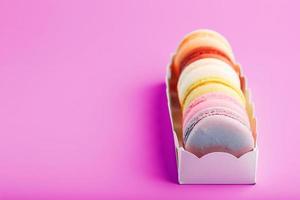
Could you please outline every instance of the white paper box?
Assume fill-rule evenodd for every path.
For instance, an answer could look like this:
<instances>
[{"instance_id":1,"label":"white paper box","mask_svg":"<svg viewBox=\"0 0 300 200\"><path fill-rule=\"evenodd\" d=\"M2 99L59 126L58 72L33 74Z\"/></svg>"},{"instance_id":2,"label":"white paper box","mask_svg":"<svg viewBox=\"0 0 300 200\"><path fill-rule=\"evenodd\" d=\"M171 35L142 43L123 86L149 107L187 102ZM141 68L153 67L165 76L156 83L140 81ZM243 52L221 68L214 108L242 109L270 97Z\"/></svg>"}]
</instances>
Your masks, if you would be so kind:
<instances>
[{"instance_id":1,"label":"white paper box","mask_svg":"<svg viewBox=\"0 0 300 200\"><path fill-rule=\"evenodd\" d=\"M181 113L178 101L176 86L176 82L174 79L174 74L172 74L171 65L167 69L167 76L166 80L169 111L172 124L176 155L178 174L178 182L181 184L256 184L256 173L258 153L257 141L254 150L247 153L238 158L228 153L218 152L210 153L200 158L189 152L184 149L182 143ZM245 78L240 74L241 86L246 98L247 106L247 111L249 116L251 127L256 142L256 123L253 111L253 105L250 99L249 91L247 88Z\"/></svg>"}]
</instances>

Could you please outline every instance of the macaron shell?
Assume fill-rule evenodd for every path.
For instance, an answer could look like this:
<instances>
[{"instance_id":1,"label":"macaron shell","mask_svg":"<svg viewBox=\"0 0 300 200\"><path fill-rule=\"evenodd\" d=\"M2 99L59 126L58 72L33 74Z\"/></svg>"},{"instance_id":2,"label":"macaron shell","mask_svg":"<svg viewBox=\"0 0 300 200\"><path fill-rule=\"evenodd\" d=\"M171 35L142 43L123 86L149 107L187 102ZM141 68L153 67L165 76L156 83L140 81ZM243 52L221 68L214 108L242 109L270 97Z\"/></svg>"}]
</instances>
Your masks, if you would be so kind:
<instances>
[{"instance_id":1,"label":"macaron shell","mask_svg":"<svg viewBox=\"0 0 300 200\"><path fill-rule=\"evenodd\" d=\"M207 58L205 59L201 59L194 62L184 69L181 74L178 81L177 87L179 98L181 102L184 98L184 96L190 87L195 83L201 80L208 79L220 79L236 88L241 88L239 76L237 74L230 65L218 59L211 58Z\"/></svg>"},{"instance_id":2,"label":"macaron shell","mask_svg":"<svg viewBox=\"0 0 300 200\"><path fill-rule=\"evenodd\" d=\"M209 153L216 152L226 152L238 157L249 151L251 151L254 147L254 140L250 129L239 121L235 119L225 115L219 114L208 116L202 119L194 126L192 130L186 138L185 136L184 145L186 150L189 151L199 157Z\"/></svg>"},{"instance_id":3,"label":"macaron shell","mask_svg":"<svg viewBox=\"0 0 300 200\"><path fill-rule=\"evenodd\" d=\"M244 107L245 105L245 98L241 91L239 93L235 90L234 90L230 87L227 86L223 84L212 82L208 82L207 84L203 85L200 87L198 87L193 90L188 94L183 102L182 103L181 101L183 113L185 110L192 101L198 97L208 93L217 92L221 92L235 99Z\"/></svg>"},{"instance_id":4,"label":"macaron shell","mask_svg":"<svg viewBox=\"0 0 300 200\"><path fill-rule=\"evenodd\" d=\"M178 48L180 48L190 40L199 37L213 37L217 38L219 38L217 39L229 48L231 48L230 44L229 44L228 40L219 33L215 31L207 29L198 29L200 30L196 30L189 33L184 37L180 43L180 44Z\"/></svg>"},{"instance_id":5,"label":"macaron shell","mask_svg":"<svg viewBox=\"0 0 300 200\"><path fill-rule=\"evenodd\" d=\"M223 115L229 117L238 121L242 124L249 128L250 128L250 126L248 118L244 115L239 113L232 109L227 107L215 106L211 106L194 114L192 118L183 126L183 133L184 137L187 137L190 133L194 126L201 120L207 117L217 115Z\"/></svg>"}]
</instances>

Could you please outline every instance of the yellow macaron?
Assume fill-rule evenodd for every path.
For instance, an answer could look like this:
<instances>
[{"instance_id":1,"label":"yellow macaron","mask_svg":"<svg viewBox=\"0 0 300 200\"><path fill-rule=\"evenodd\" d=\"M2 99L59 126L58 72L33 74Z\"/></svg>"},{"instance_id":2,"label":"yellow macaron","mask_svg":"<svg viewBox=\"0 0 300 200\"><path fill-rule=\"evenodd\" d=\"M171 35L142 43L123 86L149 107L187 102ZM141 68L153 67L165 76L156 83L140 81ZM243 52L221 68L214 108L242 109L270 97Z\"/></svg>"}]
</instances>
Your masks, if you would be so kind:
<instances>
[{"instance_id":1,"label":"yellow macaron","mask_svg":"<svg viewBox=\"0 0 300 200\"><path fill-rule=\"evenodd\" d=\"M181 103L185 97L188 91L194 85L201 80L207 80L209 81L214 80L231 86L235 88L241 88L239 76L229 64L219 59L213 58L203 58L205 59L200 59L190 64L181 72L177 85L178 96Z\"/></svg>"},{"instance_id":2,"label":"yellow macaron","mask_svg":"<svg viewBox=\"0 0 300 200\"><path fill-rule=\"evenodd\" d=\"M233 87L225 81L220 79L215 79L211 78L211 79L202 80L196 83L195 84L191 89L187 91L184 98L181 103L182 107L182 111L184 111L193 100L200 96L208 93L217 92L223 93L237 100L244 108L246 104L246 101L244 95L240 89L238 88Z\"/></svg>"}]
</instances>

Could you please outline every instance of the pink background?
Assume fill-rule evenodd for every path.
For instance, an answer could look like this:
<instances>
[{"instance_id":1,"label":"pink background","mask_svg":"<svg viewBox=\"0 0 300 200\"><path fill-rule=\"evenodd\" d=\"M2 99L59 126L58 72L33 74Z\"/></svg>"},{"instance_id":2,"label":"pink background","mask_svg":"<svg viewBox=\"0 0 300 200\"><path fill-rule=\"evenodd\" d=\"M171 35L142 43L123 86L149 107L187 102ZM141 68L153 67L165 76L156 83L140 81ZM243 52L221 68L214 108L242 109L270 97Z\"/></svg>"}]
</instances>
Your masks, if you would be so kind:
<instances>
[{"instance_id":1,"label":"pink background","mask_svg":"<svg viewBox=\"0 0 300 200\"><path fill-rule=\"evenodd\" d=\"M12 1L1 0L0 5L0 180L0 199L140 199L144 198L155 199L206 199L210 198L253 199L300 198L299 149L300 136L298 128L300 121L299 113L300 51L299 2L295 1L143 1L136 0L122 1ZM242 63L252 89L258 121L260 155L256 185L193 185L181 186L176 183L177 176L176 171L174 148L167 108L164 82L166 66L173 51L184 34L198 28L209 28L219 31L229 39L236 54L238 61Z\"/></svg>"}]
</instances>

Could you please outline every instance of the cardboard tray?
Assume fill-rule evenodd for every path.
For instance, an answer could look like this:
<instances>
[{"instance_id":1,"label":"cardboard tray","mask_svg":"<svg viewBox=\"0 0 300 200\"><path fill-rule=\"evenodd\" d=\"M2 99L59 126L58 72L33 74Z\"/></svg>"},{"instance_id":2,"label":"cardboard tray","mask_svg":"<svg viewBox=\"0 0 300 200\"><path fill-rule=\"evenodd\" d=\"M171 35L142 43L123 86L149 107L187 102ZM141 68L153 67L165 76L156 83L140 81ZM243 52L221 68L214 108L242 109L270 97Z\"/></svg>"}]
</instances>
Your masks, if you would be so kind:
<instances>
[{"instance_id":1,"label":"cardboard tray","mask_svg":"<svg viewBox=\"0 0 300 200\"><path fill-rule=\"evenodd\" d=\"M228 153L218 152L210 153L200 158L189 152L184 149L182 143L181 110L179 105L178 96L176 88L177 81L171 69L172 65L171 63L167 69L166 83L167 87L166 89L168 102L169 112L171 120L173 132L178 172L178 182L181 184L256 184L256 174L258 154L258 150L256 136L256 121L253 109L253 104L251 101L249 89L247 87L245 78L240 71L241 88L246 98L246 107L249 118L254 139L255 139L255 148L251 151L238 158Z\"/></svg>"}]
</instances>

